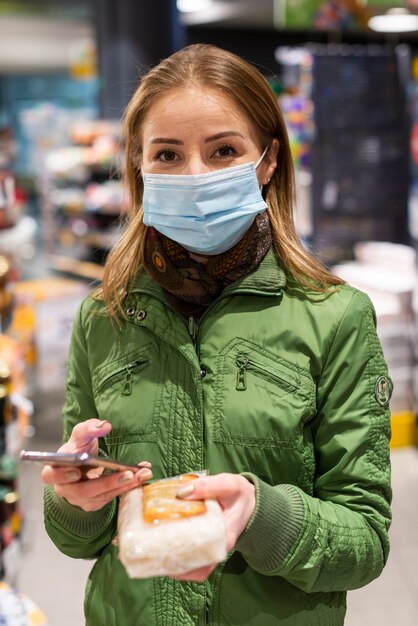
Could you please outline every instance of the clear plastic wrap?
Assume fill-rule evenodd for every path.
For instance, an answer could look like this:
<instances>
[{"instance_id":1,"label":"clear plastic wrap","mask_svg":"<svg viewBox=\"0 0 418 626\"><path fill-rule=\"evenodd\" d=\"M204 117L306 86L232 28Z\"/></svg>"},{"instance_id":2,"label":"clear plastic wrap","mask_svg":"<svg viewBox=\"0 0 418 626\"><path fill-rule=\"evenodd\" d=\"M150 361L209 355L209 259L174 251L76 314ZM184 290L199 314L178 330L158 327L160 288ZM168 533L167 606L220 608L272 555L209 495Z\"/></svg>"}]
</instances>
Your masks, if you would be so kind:
<instances>
[{"instance_id":1,"label":"clear plastic wrap","mask_svg":"<svg viewBox=\"0 0 418 626\"><path fill-rule=\"evenodd\" d=\"M200 567L223 561L227 557L225 524L220 505L215 500L198 501L174 500L166 494L181 481L196 477L202 473L198 472L153 482L150 487L163 487L163 495L159 495L161 508L156 500L151 499L153 494L147 493L147 509L144 513L144 491L141 486L122 495L120 500L118 520L118 533L119 557L131 578L146 578L156 576L175 576Z\"/></svg>"}]
</instances>

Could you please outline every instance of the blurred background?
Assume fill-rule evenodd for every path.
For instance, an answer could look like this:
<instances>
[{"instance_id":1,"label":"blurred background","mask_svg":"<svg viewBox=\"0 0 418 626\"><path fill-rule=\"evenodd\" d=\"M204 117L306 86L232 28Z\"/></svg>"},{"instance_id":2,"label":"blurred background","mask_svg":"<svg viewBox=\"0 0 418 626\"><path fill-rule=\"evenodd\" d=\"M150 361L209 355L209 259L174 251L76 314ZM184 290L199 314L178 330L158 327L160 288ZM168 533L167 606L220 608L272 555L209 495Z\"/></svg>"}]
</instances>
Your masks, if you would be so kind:
<instances>
[{"instance_id":1,"label":"blurred background","mask_svg":"<svg viewBox=\"0 0 418 626\"><path fill-rule=\"evenodd\" d=\"M396 388L391 401L394 508L391 557L382 577L364 589L349 593L347 624L416 625L418 614L418 585L415 574L418 551L417 525L418 445L417 415L418 395L418 0L118 0L0 0L0 577L0 622L5 624L14 609L26 614L28 624L64 626L83 625L83 589L91 563L74 561L59 554L43 530L41 470L18 463L21 448L56 450L61 440L60 412L63 399L68 345L73 317L79 302L101 278L103 263L129 203L122 189L123 158L120 146L120 118L142 74L158 61L188 43L210 42L245 57L267 77L282 109L290 137L297 184L296 223L301 240L338 274L370 295L376 308L379 334Z\"/></svg>"}]
</instances>

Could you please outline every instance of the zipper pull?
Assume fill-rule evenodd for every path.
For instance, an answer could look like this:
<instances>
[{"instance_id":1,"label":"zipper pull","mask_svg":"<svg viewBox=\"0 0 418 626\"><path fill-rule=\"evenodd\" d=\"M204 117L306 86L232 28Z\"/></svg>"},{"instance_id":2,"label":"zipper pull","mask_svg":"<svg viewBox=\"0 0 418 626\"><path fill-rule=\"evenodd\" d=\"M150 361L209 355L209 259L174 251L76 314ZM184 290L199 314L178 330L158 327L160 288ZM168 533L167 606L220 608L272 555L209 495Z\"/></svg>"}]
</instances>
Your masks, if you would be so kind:
<instances>
[{"instance_id":1,"label":"zipper pull","mask_svg":"<svg viewBox=\"0 0 418 626\"><path fill-rule=\"evenodd\" d=\"M189 334L193 342L195 342L196 337L198 329L198 326L196 321L194 317L190 316L188 320L188 328Z\"/></svg>"},{"instance_id":2,"label":"zipper pull","mask_svg":"<svg viewBox=\"0 0 418 626\"><path fill-rule=\"evenodd\" d=\"M243 355L239 355L236 360L236 363L238 367L236 386L236 390L242 391L247 389L246 378L246 368L249 362L247 357Z\"/></svg>"},{"instance_id":3,"label":"zipper pull","mask_svg":"<svg viewBox=\"0 0 418 626\"><path fill-rule=\"evenodd\" d=\"M132 386L133 370L135 366L135 364L130 364L126 365L126 371L124 383L124 387L122 392L123 393L121 394L126 396L131 395L132 390Z\"/></svg>"}]
</instances>

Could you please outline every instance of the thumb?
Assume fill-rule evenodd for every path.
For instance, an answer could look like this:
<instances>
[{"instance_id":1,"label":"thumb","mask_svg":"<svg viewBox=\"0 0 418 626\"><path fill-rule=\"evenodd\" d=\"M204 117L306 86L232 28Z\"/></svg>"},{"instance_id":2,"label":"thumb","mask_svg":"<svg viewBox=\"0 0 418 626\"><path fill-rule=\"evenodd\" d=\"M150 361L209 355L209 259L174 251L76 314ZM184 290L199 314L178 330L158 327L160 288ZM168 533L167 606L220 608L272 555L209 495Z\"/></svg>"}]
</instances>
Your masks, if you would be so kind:
<instances>
[{"instance_id":1,"label":"thumb","mask_svg":"<svg viewBox=\"0 0 418 626\"><path fill-rule=\"evenodd\" d=\"M73 450L81 450L86 447L89 447L91 443L94 439L105 436L110 433L112 428L111 423L105 420L91 419L76 424L67 443L67 447L69 447Z\"/></svg>"},{"instance_id":2,"label":"thumb","mask_svg":"<svg viewBox=\"0 0 418 626\"><path fill-rule=\"evenodd\" d=\"M235 495L237 488L235 476L228 474L220 474L212 476L202 477L192 481L178 488L177 493L178 498L197 499L216 499L218 500L230 497Z\"/></svg>"}]
</instances>

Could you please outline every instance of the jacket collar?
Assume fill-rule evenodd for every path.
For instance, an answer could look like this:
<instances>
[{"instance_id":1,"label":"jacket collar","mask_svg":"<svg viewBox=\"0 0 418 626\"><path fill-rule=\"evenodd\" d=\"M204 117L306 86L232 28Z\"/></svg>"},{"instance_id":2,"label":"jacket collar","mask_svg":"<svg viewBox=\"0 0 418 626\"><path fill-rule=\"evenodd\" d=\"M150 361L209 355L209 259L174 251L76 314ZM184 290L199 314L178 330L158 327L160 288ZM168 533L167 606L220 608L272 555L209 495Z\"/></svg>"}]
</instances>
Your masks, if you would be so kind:
<instances>
[{"instance_id":1,"label":"jacket collar","mask_svg":"<svg viewBox=\"0 0 418 626\"><path fill-rule=\"evenodd\" d=\"M277 296L286 285L286 276L284 271L279 264L279 259L271 247L256 270L227 286L223 291L220 297L239 294L249 294L267 296ZM141 268L133 282L130 291L131 294L138 293L146 293L152 295L164 301L165 299L163 290L157 282L147 274L144 268Z\"/></svg>"},{"instance_id":2,"label":"jacket collar","mask_svg":"<svg viewBox=\"0 0 418 626\"><path fill-rule=\"evenodd\" d=\"M229 285L223 290L223 294L242 293L252 293L262 295L277 295L286 285L286 274L279 264L279 259L271 247L256 270L248 274L240 279Z\"/></svg>"}]
</instances>

